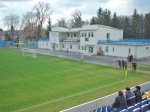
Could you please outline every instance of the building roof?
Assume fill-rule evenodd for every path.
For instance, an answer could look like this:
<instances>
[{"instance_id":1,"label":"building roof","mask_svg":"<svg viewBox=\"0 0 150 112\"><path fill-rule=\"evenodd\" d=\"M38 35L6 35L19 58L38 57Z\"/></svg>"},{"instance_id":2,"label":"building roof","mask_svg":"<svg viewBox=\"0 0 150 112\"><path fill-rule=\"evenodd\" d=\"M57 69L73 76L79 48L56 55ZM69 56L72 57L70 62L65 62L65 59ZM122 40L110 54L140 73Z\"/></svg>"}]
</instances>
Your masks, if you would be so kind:
<instances>
[{"instance_id":1,"label":"building roof","mask_svg":"<svg viewBox=\"0 0 150 112\"><path fill-rule=\"evenodd\" d=\"M121 29L119 29L108 26L102 25L97 25L99 24L95 25L83 25L82 27L76 28L69 28L59 27L55 27L51 30L54 32L76 32L90 30L96 30L100 27L104 27L117 30L121 30L124 31Z\"/></svg>"},{"instance_id":2,"label":"building roof","mask_svg":"<svg viewBox=\"0 0 150 112\"><path fill-rule=\"evenodd\" d=\"M110 40L100 40L99 39L98 44L105 44L118 45L148 45L146 44L150 45L150 39L125 39L123 40L118 40L114 41Z\"/></svg>"}]
</instances>

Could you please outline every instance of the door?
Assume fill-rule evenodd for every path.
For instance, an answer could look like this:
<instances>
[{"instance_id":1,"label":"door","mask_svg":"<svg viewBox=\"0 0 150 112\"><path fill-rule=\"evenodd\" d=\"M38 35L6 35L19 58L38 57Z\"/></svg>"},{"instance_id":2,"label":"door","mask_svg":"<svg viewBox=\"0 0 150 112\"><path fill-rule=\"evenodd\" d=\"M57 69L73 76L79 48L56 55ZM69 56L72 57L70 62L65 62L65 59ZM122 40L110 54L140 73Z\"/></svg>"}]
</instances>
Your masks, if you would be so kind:
<instances>
[{"instance_id":1,"label":"door","mask_svg":"<svg viewBox=\"0 0 150 112\"><path fill-rule=\"evenodd\" d=\"M93 53L93 47L89 47L89 53Z\"/></svg>"}]
</instances>

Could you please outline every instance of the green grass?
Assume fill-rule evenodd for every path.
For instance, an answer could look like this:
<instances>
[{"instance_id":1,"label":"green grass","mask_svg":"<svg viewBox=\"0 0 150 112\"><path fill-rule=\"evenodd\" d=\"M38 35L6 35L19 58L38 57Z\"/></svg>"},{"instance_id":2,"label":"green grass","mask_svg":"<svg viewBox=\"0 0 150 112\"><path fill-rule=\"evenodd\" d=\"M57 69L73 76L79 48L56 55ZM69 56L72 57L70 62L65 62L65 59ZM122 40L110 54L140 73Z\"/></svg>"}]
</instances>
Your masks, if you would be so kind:
<instances>
[{"instance_id":1,"label":"green grass","mask_svg":"<svg viewBox=\"0 0 150 112\"><path fill-rule=\"evenodd\" d=\"M29 57L22 57L21 52L14 50L4 48L0 48L0 64L1 62L0 69L0 112L11 112L37 105L47 102L46 104L35 107L25 111L26 112L55 112L80 104L110 94L123 89L127 86L131 87L145 82L150 80L150 75L141 73L132 72L128 71L128 76L126 81L123 81L125 72L123 70L115 68L83 62L66 59L47 56L40 55L37 59L33 59Z\"/></svg>"}]
</instances>

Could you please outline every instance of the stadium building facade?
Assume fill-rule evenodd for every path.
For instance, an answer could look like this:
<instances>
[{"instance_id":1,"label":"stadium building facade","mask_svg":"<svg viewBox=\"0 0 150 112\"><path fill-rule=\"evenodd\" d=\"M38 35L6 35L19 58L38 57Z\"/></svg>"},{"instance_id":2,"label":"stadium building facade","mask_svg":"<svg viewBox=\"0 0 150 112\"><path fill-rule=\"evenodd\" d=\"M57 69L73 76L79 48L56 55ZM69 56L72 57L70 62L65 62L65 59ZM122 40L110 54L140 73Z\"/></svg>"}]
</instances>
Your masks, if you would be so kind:
<instances>
[{"instance_id":1,"label":"stadium building facade","mask_svg":"<svg viewBox=\"0 0 150 112\"><path fill-rule=\"evenodd\" d=\"M70 28L56 27L52 29L49 34L49 40L39 40L38 45L39 48L44 48L52 50L62 51L75 52L86 54L90 53L94 54L105 55L116 56L123 57L127 57L129 53L133 54L134 57L137 58L147 57L150 56L150 41L146 42L141 42L136 40L130 41L123 40L123 30L107 26L101 25L83 25L82 27L78 28Z\"/></svg>"}]
</instances>

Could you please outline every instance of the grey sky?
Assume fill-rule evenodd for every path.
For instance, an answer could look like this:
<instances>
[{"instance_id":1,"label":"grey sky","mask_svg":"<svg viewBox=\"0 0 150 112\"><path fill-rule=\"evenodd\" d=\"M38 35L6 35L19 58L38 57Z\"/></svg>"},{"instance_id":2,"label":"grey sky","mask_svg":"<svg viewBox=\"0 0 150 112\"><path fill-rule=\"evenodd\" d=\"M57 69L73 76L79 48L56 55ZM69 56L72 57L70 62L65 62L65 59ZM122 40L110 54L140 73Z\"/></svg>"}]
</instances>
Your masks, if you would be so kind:
<instances>
[{"instance_id":1,"label":"grey sky","mask_svg":"<svg viewBox=\"0 0 150 112\"><path fill-rule=\"evenodd\" d=\"M82 17L84 20L89 19L93 16L96 16L97 10L99 7L110 9L112 13L117 12L118 15L129 15L133 14L133 10L136 8L139 13L144 13L142 14L149 13L150 11L150 0L0 0L0 21L2 21L4 16L8 15L13 13L18 15L21 16L28 11L32 10L33 6L39 2L37 1L42 1L50 3L53 12L52 15L52 23L54 24L59 18L64 17L66 20L71 19L72 12L77 9L78 11L79 9L82 13ZM2 22L0 23L0 27L3 27Z\"/></svg>"}]
</instances>

